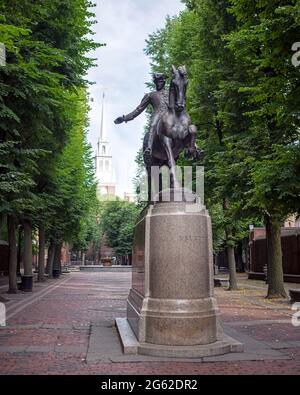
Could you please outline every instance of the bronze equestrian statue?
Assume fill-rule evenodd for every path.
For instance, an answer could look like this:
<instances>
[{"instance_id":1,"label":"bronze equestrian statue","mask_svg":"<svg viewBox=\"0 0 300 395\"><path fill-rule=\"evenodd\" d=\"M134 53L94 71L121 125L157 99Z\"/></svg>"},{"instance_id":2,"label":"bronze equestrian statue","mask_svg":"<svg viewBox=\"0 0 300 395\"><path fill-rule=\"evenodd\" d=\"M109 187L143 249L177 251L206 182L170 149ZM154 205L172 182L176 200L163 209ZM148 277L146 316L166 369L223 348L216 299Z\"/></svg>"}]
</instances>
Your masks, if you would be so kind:
<instances>
[{"instance_id":1,"label":"bronze equestrian statue","mask_svg":"<svg viewBox=\"0 0 300 395\"><path fill-rule=\"evenodd\" d=\"M153 106L154 112L150 131L145 135L143 144L144 160L148 176L148 193L150 202L151 190L151 167L156 166L161 167L167 165L170 170L170 188L172 189L181 187L176 178L176 162L181 152L186 148L186 154L195 159L201 159L203 156L203 152L197 148L196 141L197 127L193 125L189 116L186 112L186 91L188 83L187 72L185 66L176 67L172 65L172 76L169 89L169 97L166 104L165 94L160 92L165 90L162 88L145 96L140 106L131 114L116 119L114 123L120 123L132 119L143 111L146 101Z\"/></svg>"}]
</instances>

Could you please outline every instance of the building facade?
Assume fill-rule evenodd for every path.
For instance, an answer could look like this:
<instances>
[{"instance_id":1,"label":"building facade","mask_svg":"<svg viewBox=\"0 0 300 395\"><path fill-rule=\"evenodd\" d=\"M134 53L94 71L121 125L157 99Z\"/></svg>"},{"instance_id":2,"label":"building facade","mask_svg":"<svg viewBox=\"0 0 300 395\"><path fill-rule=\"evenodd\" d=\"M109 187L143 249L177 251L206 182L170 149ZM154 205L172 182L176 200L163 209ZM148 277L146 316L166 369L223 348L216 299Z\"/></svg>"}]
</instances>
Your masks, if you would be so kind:
<instances>
[{"instance_id":1,"label":"building facade","mask_svg":"<svg viewBox=\"0 0 300 395\"><path fill-rule=\"evenodd\" d=\"M135 195L133 193L125 192L124 193L124 201L132 203L136 202L135 201Z\"/></svg>"}]
</instances>

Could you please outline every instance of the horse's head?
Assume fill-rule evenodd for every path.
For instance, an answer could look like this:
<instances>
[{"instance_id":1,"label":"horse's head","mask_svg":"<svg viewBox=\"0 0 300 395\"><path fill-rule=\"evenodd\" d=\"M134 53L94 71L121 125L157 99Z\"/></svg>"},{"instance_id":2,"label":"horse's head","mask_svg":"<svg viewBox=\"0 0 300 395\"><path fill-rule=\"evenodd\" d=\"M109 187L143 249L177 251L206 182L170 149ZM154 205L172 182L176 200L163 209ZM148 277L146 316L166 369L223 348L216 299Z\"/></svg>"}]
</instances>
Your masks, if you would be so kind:
<instances>
[{"instance_id":1,"label":"horse's head","mask_svg":"<svg viewBox=\"0 0 300 395\"><path fill-rule=\"evenodd\" d=\"M172 69L172 73L171 88L173 91L173 95L174 95L173 99L175 111L180 112L184 110L185 108L186 102L185 97L186 99L186 92L188 81L186 68L185 66L181 66L177 69L173 64Z\"/></svg>"}]
</instances>

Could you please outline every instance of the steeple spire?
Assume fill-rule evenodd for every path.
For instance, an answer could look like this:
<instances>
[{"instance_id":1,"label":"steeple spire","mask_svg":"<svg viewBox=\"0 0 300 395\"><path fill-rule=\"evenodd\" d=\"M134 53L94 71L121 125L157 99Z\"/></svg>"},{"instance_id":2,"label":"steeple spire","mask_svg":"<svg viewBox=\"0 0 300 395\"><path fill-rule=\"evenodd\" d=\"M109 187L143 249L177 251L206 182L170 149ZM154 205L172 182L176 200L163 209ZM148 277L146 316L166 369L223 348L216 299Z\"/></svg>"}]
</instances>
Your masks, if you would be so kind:
<instances>
[{"instance_id":1,"label":"steeple spire","mask_svg":"<svg viewBox=\"0 0 300 395\"><path fill-rule=\"evenodd\" d=\"M97 147L97 151L95 159L95 164L97 183L98 196L106 197L110 197L115 196L115 191L116 183L114 170L112 160L112 156L109 151L109 144L108 140L106 136L105 119L105 94L103 91L102 100L100 122L100 134L98 140Z\"/></svg>"},{"instance_id":2,"label":"steeple spire","mask_svg":"<svg viewBox=\"0 0 300 395\"><path fill-rule=\"evenodd\" d=\"M105 142L104 127L104 106L105 94L103 91L102 102L101 116L100 131L100 140L98 141L102 142Z\"/></svg>"}]
</instances>

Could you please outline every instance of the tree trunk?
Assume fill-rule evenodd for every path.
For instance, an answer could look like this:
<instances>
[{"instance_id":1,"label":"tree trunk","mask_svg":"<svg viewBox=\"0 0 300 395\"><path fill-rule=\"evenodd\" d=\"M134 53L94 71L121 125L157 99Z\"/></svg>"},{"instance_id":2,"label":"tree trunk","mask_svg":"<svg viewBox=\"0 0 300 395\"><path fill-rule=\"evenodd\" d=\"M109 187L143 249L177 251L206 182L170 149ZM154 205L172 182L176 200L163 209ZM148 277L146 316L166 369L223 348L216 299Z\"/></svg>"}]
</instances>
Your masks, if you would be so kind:
<instances>
[{"instance_id":1,"label":"tree trunk","mask_svg":"<svg viewBox=\"0 0 300 395\"><path fill-rule=\"evenodd\" d=\"M17 254L16 231L16 220L14 216L12 215L8 215L7 218L8 233L9 251L9 286L8 293L17 293Z\"/></svg>"},{"instance_id":2,"label":"tree trunk","mask_svg":"<svg viewBox=\"0 0 300 395\"><path fill-rule=\"evenodd\" d=\"M60 272L61 262L61 253L62 243L60 243L55 245L55 251L53 263L53 270L58 271Z\"/></svg>"},{"instance_id":3,"label":"tree trunk","mask_svg":"<svg viewBox=\"0 0 300 395\"><path fill-rule=\"evenodd\" d=\"M53 241L51 239L50 244L48 250L48 255L47 268L48 278L52 278L53 276L53 266L55 251L55 245Z\"/></svg>"},{"instance_id":4,"label":"tree trunk","mask_svg":"<svg viewBox=\"0 0 300 395\"><path fill-rule=\"evenodd\" d=\"M21 267L21 263L22 243L22 236L23 228L20 224L18 231L18 245L17 262L17 275L21 276L21 270L20 272Z\"/></svg>"},{"instance_id":5,"label":"tree trunk","mask_svg":"<svg viewBox=\"0 0 300 395\"><path fill-rule=\"evenodd\" d=\"M281 237L281 225L280 221L276 220L269 216L266 216L265 222L266 228L267 252L267 269L268 291L267 298L285 298L287 297L284 286L284 282L282 260Z\"/></svg>"},{"instance_id":6,"label":"tree trunk","mask_svg":"<svg viewBox=\"0 0 300 395\"><path fill-rule=\"evenodd\" d=\"M59 249L60 253L60 254L58 262L58 266L60 274L62 274L62 269L61 254L61 250L63 246L63 244L60 245L60 251Z\"/></svg>"},{"instance_id":7,"label":"tree trunk","mask_svg":"<svg viewBox=\"0 0 300 395\"><path fill-rule=\"evenodd\" d=\"M32 259L33 261L32 252L32 228L31 224L27 221L25 221L24 224L24 260L23 258L24 266L24 275L31 276L32 274Z\"/></svg>"},{"instance_id":8,"label":"tree trunk","mask_svg":"<svg viewBox=\"0 0 300 395\"><path fill-rule=\"evenodd\" d=\"M230 291L239 289L238 288L237 283L236 268L236 264L234 251L234 247L230 245L229 241L232 241L232 229L228 228L229 229L226 229L226 246L227 255L229 270L229 289ZM223 210L225 211L229 209L229 202L227 198L223 198Z\"/></svg>"},{"instance_id":9,"label":"tree trunk","mask_svg":"<svg viewBox=\"0 0 300 395\"><path fill-rule=\"evenodd\" d=\"M5 216L4 214L0 214L0 240L3 240L3 235L2 237L3 232L3 228L5 223Z\"/></svg>"},{"instance_id":10,"label":"tree trunk","mask_svg":"<svg viewBox=\"0 0 300 395\"><path fill-rule=\"evenodd\" d=\"M38 281L42 282L45 281L45 275L44 277L45 269L45 230L44 225L40 225L39 228L39 245L38 264Z\"/></svg>"},{"instance_id":11,"label":"tree trunk","mask_svg":"<svg viewBox=\"0 0 300 395\"><path fill-rule=\"evenodd\" d=\"M48 274L49 274L49 264L50 260L49 258L52 252L51 253L52 245L51 240L47 249L47 259L45 273Z\"/></svg>"},{"instance_id":12,"label":"tree trunk","mask_svg":"<svg viewBox=\"0 0 300 395\"><path fill-rule=\"evenodd\" d=\"M59 270L60 265L61 251L61 244L57 244L55 250L54 264L54 268Z\"/></svg>"},{"instance_id":13,"label":"tree trunk","mask_svg":"<svg viewBox=\"0 0 300 395\"><path fill-rule=\"evenodd\" d=\"M229 290L237 290L238 288L237 284L236 267L236 262L235 257L234 248L230 246L227 246L227 254L229 270Z\"/></svg>"}]
</instances>

